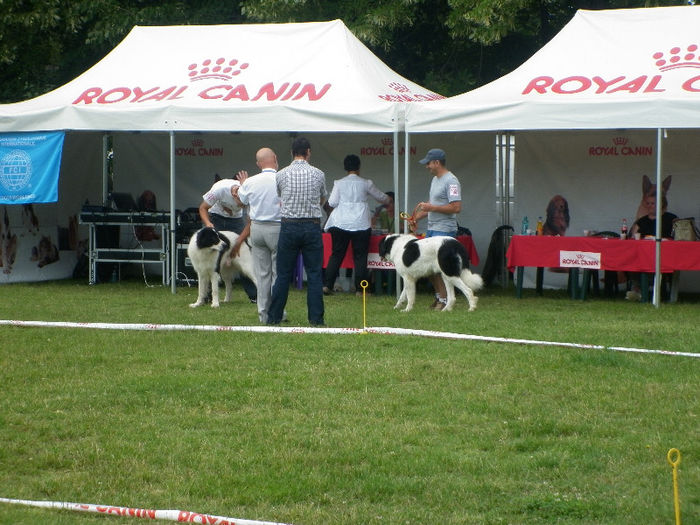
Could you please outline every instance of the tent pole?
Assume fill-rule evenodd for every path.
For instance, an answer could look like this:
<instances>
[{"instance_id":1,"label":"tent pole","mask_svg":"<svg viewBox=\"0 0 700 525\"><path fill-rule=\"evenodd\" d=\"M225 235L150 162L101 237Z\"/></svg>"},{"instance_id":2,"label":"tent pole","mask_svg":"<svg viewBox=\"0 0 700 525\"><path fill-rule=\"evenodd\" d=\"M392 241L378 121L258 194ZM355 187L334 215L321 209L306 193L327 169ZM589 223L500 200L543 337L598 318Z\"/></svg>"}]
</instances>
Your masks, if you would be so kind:
<instances>
[{"instance_id":1,"label":"tent pole","mask_svg":"<svg viewBox=\"0 0 700 525\"><path fill-rule=\"evenodd\" d=\"M658 309L660 304L661 278L661 244L662 240L661 236L662 224L662 200L661 191L662 187L661 182L662 156L662 139L666 131L659 128L657 130L657 146L656 179L657 188L656 189L656 221L655 244L655 273L653 297L653 305Z\"/></svg>"},{"instance_id":2,"label":"tent pole","mask_svg":"<svg viewBox=\"0 0 700 525\"><path fill-rule=\"evenodd\" d=\"M169 130L170 142L170 233L169 249L170 257L170 272L171 292L176 295L176 279L177 257L176 234L175 193L175 134L173 130Z\"/></svg>"},{"instance_id":3,"label":"tent pole","mask_svg":"<svg viewBox=\"0 0 700 525\"><path fill-rule=\"evenodd\" d=\"M410 174L410 134L405 130L404 159L404 189L405 193L404 200L404 210L408 211L408 198ZM395 201L394 212L394 229L395 233L400 233L399 211L399 207ZM397 192L396 195L400 195Z\"/></svg>"},{"instance_id":4,"label":"tent pole","mask_svg":"<svg viewBox=\"0 0 700 525\"><path fill-rule=\"evenodd\" d=\"M109 176L109 163L108 156L109 136L106 132L104 135L103 133L102 148L102 204L104 205L108 202L109 184L108 180Z\"/></svg>"},{"instance_id":5,"label":"tent pole","mask_svg":"<svg viewBox=\"0 0 700 525\"><path fill-rule=\"evenodd\" d=\"M399 132L397 128L395 128L393 134L393 187L395 198L399 195L399 146ZM395 227L396 229L397 210L396 205L394 210L395 222Z\"/></svg>"},{"instance_id":6,"label":"tent pole","mask_svg":"<svg viewBox=\"0 0 700 525\"><path fill-rule=\"evenodd\" d=\"M394 210L394 229L398 232L397 228L399 224L398 213L398 208L396 205L396 197L400 196L399 189L399 129L404 113L402 111L397 119L393 134L393 181L395 201ZM398 299L400 291L400 279L396 279L396 286L395 293Z\"/></svg>"},{"instance_id":7,"label":"tent pole","mask_svg":"<svg viewBox=\"0 0 700 525\"><path fill-rule=\"evenodd\" d=\"M502 187L502 206L503 220L502 225L510 225L511 223L509 204L510 203L509 182L511 170L511 132L506 132L503 137L505 143L502 142L502 147L501 152L504 157L502 165L502 177L501 181ZM508 234L506 230L502 230L504 241L502 244L504 252L503 257L504 264L499 269L502 286L505 290L509 283L508 275L508 270L505 263L506 259L505 255L506 245L505 240Z\"/></svg>"}]
</instances>

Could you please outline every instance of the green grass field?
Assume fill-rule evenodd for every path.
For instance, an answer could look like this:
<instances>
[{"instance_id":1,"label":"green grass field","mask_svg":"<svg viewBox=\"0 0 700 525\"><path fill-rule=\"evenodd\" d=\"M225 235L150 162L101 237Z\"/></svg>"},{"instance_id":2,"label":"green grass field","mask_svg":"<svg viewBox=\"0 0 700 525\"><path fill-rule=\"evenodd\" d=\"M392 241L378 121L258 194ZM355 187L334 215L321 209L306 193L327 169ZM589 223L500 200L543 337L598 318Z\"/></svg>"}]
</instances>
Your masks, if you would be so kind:
<instances>
[{"instance_id":1,"label":"green grass field","mask_svg":"<svg viewBox=\"0 0 700 525\"><path fill-rule=\"evenodd\" d=\"M0 497L105 504L142 508L190 510L214 515L306 525L335 524L673 524L672 474L665 455L673 446L682 452L679 474L683 524L700 522L700 362L698 358L549 346L368 334L272 334L241 332L169 332L0 326ZM395 313L391 296L374 296L367 299L367 324L504 337L698 353L699 297L682 295L680 303L654 306L613 299L569 300L563 292L549 291L539 298L530 290L518 301L511 290L482 290L478 309L470 314L462 296L454 313L428 311L431 296L420 294L413 313ZM92 286L73 281L0 286L0 319L211 325L257 325L257 314L237 285L233 302L218 309L186 307L196 296L195 288L170 289L129 282ZM37 509L0 503L0 523L139 523L139 519ZM349 293L325 298L328 327L363 327L362 300ZM306 326L305 291L292 290L288 307L291 326Z\"/></svg>"}]
</instances>

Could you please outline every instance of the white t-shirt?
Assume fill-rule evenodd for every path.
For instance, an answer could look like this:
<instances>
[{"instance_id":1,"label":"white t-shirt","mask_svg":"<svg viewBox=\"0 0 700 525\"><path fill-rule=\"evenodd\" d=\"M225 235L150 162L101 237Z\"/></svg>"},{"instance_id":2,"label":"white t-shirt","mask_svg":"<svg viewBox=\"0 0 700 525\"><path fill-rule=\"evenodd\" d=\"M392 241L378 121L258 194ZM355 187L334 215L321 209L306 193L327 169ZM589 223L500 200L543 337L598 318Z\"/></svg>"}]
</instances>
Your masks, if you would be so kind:
<instances>
[{"instance_id":1,"label":"white t-shirt","mask_svg":"<svg viewBox=\"0 0 700 525\"><path fill-rule=\"evenodd\" d=\"M235 186L240 186L240 182L234 179L221 179L214 184L208 192L203 195L203 200L211 206L208 213L212 213L229 218L242 218L242 208L240 208L231 193L231 188Z\"/></svg>"}]
</instances>

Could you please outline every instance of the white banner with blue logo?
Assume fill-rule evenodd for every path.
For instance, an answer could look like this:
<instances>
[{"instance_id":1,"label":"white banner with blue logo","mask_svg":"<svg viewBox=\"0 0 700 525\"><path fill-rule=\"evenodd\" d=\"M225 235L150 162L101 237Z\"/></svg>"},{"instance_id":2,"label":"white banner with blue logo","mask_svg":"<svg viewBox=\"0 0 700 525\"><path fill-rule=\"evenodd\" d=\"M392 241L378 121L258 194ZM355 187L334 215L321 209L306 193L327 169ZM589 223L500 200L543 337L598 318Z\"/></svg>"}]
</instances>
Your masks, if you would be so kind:
<instances>
[{"instance_id":1,"label":"white banner with blue logo","mask_svg":"<svg viewBox=\"0 0 700 525\"><path fill-rule=\"evenodd\" d=\"M0 134L0 204L20 204L58 202L58 180L65 132L33 132L26 133Z\"/></svg>"}]
</instances>

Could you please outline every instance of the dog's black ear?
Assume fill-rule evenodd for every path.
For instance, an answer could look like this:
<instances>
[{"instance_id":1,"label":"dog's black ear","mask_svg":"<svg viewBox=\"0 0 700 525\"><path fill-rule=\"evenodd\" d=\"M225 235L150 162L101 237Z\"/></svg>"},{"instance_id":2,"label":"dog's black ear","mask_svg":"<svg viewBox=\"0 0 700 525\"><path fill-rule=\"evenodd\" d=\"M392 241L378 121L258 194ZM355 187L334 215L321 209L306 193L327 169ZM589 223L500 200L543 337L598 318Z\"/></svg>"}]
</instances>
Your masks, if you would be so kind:
<instances>
[{"instance_id":1,"label":"dog's black ear","mask_svg":"<svg viewBox=\"0 0 700 525\"><path fill-rule=\"evenodd\" d=\"M396 239L396 235L394 233L393 235L389 235L384 238L380 241L379 250L379 257L383 258L390 254L393 244Z\"/></svg>"},{"instance_id":2,"label":"dog's black ear","mask_svg":"<svg viewBox=\"0 0 700 525\"><path fill-rule=\"evenodd\" d=\"M230 242L228 238L228 237L217 231L216 233L219 239L225 246L225 251L226 249L227 251L230 246Z\"/></svg>"},{"instance_id":3,"label":"dog's black ear","mask_svg":"<svg viewBox=\"0 0 700 525\"><path fill-rule=\"evenodd\" d=\"M378 254L380 258L384 258L386 254L386 250L385 248L386 242L386 238L382 238L379 243L378 248Z\"/></svg>"},{"instance_id":4,"label":"dog's black ear","mask_svg":"<svg viewBox=\"0 0 700 525\"><path fill-rule=\"evenodd\" d=\"M208 248L215 245L219 243L219 236L215 229L209 227L205 227L200 230L196 233L196 243L198 248L201 249Z\"/></svg>"}]
</instances>

